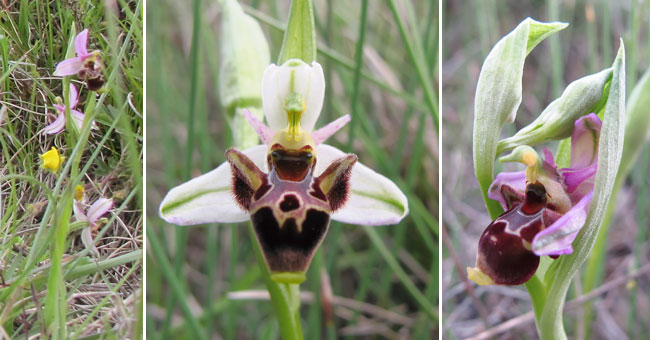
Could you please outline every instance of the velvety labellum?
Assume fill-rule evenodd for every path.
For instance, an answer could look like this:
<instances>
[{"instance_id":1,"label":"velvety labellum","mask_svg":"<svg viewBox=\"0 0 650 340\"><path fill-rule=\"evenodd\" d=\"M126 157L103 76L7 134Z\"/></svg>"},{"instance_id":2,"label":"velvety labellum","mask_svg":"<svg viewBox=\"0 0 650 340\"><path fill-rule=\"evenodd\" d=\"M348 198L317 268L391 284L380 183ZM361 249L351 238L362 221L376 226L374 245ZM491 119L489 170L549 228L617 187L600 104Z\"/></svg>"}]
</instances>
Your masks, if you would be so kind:
<instances>
[{"instance_id":1,"label":"velvety labellum","mask_svg":"<svg viewBox=\"0 0 650 340\"><path fill-rule=\"evenodd\" d=\"M105 82L105 79L102 73L102 67L100 63L93 58L89 58L83 61L83 68L78 71L77 76L86 82L86 86L87 86L89 90L94 91L101 89Z\"/></svg>"},{"instance_id":2,"label":"velvety labellum","mask_svg":"<svg viewBox=\"0 0 650 340\"><path fill-rule=\"evenodd\" d=\"M539 264L539 257L532 252L531 244L536 234L545 228L546 224L545 212L547 198L544 186L539 183L527 184L525 197L522 203L516 205L493 221L484 231L479 241L477 261L477 267L496 284L509 285L517 285L522 284L529 280L536 271Z\"/></svg>"},{"instance_id":3,"label":"velvety labellum","mask_svg":"<svg viewBox=\"0 0 650 340\"><path fill-rule=\"evenodd\" d=\"M348 155L335 161L318 177L313 177L313 171L316 161L311 149L289 150L278 147L272 147L268 157L269 173L264 173L247 157L242 153L233 149L227 151L226 156L231 166L233 177L233 193L238 204L250 213L252 224L267 265L273 277L278 278L273 274L294 273L303 273L307 270L314 254L328 230L331 213L344 204L348 196L350 171L358 158L354 155Z\"/></svg>"}]
</instances>

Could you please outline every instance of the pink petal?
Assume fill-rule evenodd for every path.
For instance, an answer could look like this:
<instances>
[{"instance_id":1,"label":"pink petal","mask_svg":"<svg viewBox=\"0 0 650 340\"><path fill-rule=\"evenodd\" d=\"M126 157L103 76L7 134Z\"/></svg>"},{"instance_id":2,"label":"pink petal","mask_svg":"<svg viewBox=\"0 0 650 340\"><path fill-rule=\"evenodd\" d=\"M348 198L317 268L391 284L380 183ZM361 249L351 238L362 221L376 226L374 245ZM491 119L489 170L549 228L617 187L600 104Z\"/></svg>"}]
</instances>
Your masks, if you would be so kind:
<instances>
[{"instance_id":1,"label":"pink petal","mask_svg":"<svg viewBox=\"0 0 650 340\"><path fill-rule=\"evenodd\" d=\"M82 242L84 245L86 249L88 249L93 257L99 257L99 252L94 243L92 236L91 228L87 227L82 230L81 237Z\"/></svg>"},{"instance_id":2,"label":"pink petal","mask_svg":"<svg viewBox=\"0 0 650 340\"><path fill-rule=\"evenodd\" d=\"M75 39L75 49L77 56L81 58L82 59L88 56L87 45L88 33L88 29L85 29L77 35Z\"/></svg>"},{"instance_id":3,"label":"pink petal","mask_svg":"<svg viewBox=\"0 0 650 340\"><path fill-rule=\"evenodd\" d=\"M70 107L71 109L75 108L78 102L78 92L75 86L71 83L70 82L69 91L69 97Z\"/></svg>"},{"instance_id":4,"label":"pink petal","mask_svg":"<svg viewBox=\"0 0 650 340\"><path fill-rule=\"evenodd\" d=\"M597 155L600 132L602 123L596 114L592 113L583 117L582 117L576 121L572 136L571 168L577 169L587 167L594 163L597 163Z\"/></svg>"},{"instance_id":5,"label":"pink petal","mask_svg":"<svg viewBox=\"0 0 650 340\"><path fill-rule=\"evenodd\" d=\"M570 168L561 169L560 171L566 186L567 192L574 203L578 201L588 193L593 190L594 182L598 164L594 163L587 167L578 169Z\"/></svg>"},{"instance_id":6,"label":"pink petal","mask_svg":"<svg viewBox=\"0 0 650 340\"><path fill-rule=\"evenodd\" d=\"M593 191L586 195L575 205L568 211L558 219L550 226L538 233L533 240L532 245L533 252L539 256L564 255L573 253L572 243L580 230L584 225L587 215L587 211L593 195Z\"/></svg>"},{"instance_id":7,"label":"pink petal","mask_svg":"<svg viewBox=\"0 0 650 340\"><path fill-rule=\"evenodd\" d=\"M83 213L84 208L82 203L80 202L75 200L75 201L73 205L73 209L76 220L82 222L88 222L88 220L87 216Z\"/></svg>"},{"instance_id":8,"label":"pink petal","mask_svg":"<svg viewBox=\"0 0 650 340\"><path fill-rule=\"evenodd\" d=\"M318 145L325 141L325 140L331 136L348 123L351 119L350 115L346 115L341 117L312 133L312 137L316 145Z\"/></svg>"},{"instance_id":9,"label":"pink petal","mask_svg":"<svg viewBox=\"0 0 650 340\"><path fill-rule=\"evenodd\" d=\"M544 161L549 164L552 168L556 169L557 167L556 163L555 163L553 154L552 153L548 148L544 147L543 149L544 155Z\"/></svg>"},{"instance_id":10,"label":"pink petal","mask_svg":"<svg viewBox=\"0 0 650 340\"><path fill-rule=\"evenodd\" d=\"M63 131L63 130L65 126L65 114L61 113L60 113L54 122L53 122L47 126L43 129L43 132L47 134L57 134Z\"/></svg>"},{"instance_id":11,"label":"pink petal","mask_svg":"<svg viewBox=\"0 0 650 340\"><path fill-rule=\"evenodd\" d=\"M254 116L250 110L246 109L242 110L242 114L248 122L258 135L262 141L265 145L269 145L272 140L274 134L273 131L262 122L258 118Z\"/></svg>"},{"instance_id":12,"label":"pink petal","mask_svg":"<svg viewBox=\"0 0 650 340\"><path fill-rule=\"evenodd\" d=\"M94 225L98 219L108 212L113 206L112 200L104 198L100 198L89 207L88 212L88 219L91 225Z\"/></svg>"},{"instance_id":13,"label":"pink petal","mask_svg":"<svg viewBox=\"0 0 650 340\"><path fill-rule=\"evenodd\" d=\"M82 58L78 57L68 59L64 60L57 64L55 71L53 75L56 76L68 76L77 74L83 67Z\"/></svg>"},{"instance_id":14,"label":"pink petal","mask_svg":"<svg viewBox=\"0 0 650 340\"><path fill-rule=\"evenodd\" d=\"M79 111L75 110L71 110L71 115L73 119L77 125L80 130L82 128L85 117L85 115Z\"/></svg>"}]
</instances>

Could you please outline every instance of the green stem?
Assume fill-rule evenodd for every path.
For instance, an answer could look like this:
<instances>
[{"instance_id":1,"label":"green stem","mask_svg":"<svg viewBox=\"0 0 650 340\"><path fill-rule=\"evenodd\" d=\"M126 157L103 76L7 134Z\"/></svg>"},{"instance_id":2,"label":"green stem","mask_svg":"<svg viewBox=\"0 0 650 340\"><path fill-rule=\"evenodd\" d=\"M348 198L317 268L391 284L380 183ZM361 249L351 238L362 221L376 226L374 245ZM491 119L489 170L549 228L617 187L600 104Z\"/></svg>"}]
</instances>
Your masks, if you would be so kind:
<instances>
[{"instance_id":1,"label":"green stem","mask_svg":"<svg viewBox=\"0 0 650 340\"><path fill-rule=\"evenodd\" d=\"M546 292L545 287L543 283L536 274L529 281L524 284L530 296L533 307L538 335L540 332L540 321L546 300Z\"/></svg>"},{"instance_id":2,"label":"green stem","mask_svg":"<svg viewBox=\"0 0 650 340\"><path fill-rule=\"evenodd\" d=\"M280 284L272 280L251 223L249 223L250 237L266 287L269 292L274 309L280 328L281 337L285 340L302 340L303 336L300 319L300 288L299 284Z\"/></svg>"}]
</instances>

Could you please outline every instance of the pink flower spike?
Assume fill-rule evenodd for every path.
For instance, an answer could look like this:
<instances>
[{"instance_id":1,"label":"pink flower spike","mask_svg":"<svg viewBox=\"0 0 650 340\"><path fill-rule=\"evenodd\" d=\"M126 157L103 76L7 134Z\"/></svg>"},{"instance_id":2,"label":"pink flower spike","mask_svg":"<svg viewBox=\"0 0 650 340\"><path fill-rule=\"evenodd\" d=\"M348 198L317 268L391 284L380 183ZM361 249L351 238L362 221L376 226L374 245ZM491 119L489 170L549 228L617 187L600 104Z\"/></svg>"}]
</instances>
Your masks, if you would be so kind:
<instances>
[{"instance_id":1,"label":"pink flower spike","mask_svg":"<svg viewBox=\"0 0 650 340\"><path fill-rule=\"evenodd\" d=\"M316 145L319 145L331 136L348 123L351 119L350 115L346 115L341 117L312 133L312 137Z\"/></svg>"},{"instance_id":2,"label":"pink flower spike","mask_svg":"<svg viewBox=\"0 0 650 340\"><path fill-rule=\"evenodd\" d=\"M252 113L250 110L245 109L241 111L244 117L255 131L265 145L269 145L272 140L274 134L272 130L268 127L256 117Z\"/></svg>"},{"instance_id":3,"label":"pink flower spike","mask_svg":"<svg viewBox=\"0 0 650 340\"><path fill-rule=\"evenodd\" d=\"M100 198L91 205L87 212L88 222L93 226L96 224L97 220L109 211L113 206L112 200L104 198Z\"/></svg>"},{"instance_id":4,"label":"pink flower spike","mask_svg":"<svg viewBox=\"0 0 650 340\"><path fill-rule=\"evenodd\" d=\"M88 55L87 47L88 33L89 33L88 29L85 29L77 35L75 39L75 49L77 56L81 58L82 60L86 58L89 54Z\"/></svg>"}]
</instances>

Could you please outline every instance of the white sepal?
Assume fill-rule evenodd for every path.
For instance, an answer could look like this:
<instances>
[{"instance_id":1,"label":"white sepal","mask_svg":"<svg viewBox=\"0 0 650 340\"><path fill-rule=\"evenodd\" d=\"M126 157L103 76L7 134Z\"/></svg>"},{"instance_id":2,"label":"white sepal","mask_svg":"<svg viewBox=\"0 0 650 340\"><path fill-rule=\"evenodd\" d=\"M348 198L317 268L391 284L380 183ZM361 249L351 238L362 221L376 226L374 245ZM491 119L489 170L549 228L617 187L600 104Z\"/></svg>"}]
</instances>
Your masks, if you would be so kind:
<instances>
[{"instance_id":1,"label":"white sepal","mask_svg":"<svg viewBox=\"0 0 650 340\"><path fill-rule=\"evenodd\" d=\"M249 219L248 213L240 208L235 202L232 192L232 175L230 165L226 161L215 169L178 186L170 190L161 203L159 213L162 218L167 222L183 226L207 223L233 223L245 221ZM263 145L258 145L242 151L265 172L267 167L265 163L267 147Z\"/></svg>"},{"instance_id":2,"label":"white sepal","mask_svg":"<svg viewBox=\"0 0 650 340\"><path fill-rule=\"evenodd\" d=\"M353 168L350 180L350 193L347 201L341 209L333 213L331 218L343 223L374 226L396 224L400 222L402 218L408 214L408 202L406 197L394 182L357 161ZM315 177L325 170L327 166L337 159L346 155L343 151L325 144L320 144L317 148L317 163L315 171Z\"/></svg>"}]
</instances>

